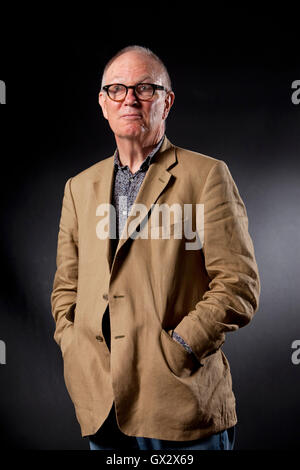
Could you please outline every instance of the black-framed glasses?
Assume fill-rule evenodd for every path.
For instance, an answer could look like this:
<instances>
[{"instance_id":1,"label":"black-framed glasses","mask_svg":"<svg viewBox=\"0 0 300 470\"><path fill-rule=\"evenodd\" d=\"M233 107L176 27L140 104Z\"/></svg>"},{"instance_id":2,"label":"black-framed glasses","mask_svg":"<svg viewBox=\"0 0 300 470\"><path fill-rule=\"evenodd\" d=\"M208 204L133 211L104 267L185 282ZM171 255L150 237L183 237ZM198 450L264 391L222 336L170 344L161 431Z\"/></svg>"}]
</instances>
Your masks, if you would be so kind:
<instances>
[{"instance_id":1,"label":"black-framed glasses","mask_svg":"<svg viewBox=\"0 0 300 470\"><path fill-rule=\"evenodd\" d=\"M103 88L107 93L110 99L114 101L123 101L126 97L129 89L133 89L136 97L142 101L148 101L152 99L156 90L163 90L167 92L168 90L164 87L160 85L147 83L140 83L133 86L128 86L121 84L114 84L103 86Z\"/></svg>"}]
</instances>

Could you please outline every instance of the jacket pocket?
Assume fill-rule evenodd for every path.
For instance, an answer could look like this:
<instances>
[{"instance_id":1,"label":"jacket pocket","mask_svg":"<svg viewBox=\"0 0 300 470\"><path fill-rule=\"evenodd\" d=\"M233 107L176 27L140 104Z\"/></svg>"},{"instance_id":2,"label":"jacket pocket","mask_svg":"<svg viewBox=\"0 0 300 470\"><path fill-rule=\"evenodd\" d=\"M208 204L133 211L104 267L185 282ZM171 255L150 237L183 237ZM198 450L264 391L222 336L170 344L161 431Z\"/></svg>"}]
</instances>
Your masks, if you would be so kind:
<instances>
[{"instance_id":1,"label":"jacket pocket","mask_svg":"<svg viewBox=\"0 0 300 470\"><path fill-rule=\"evenodd\" d=\"M61 346L62 356L64 357L67 351L68 351L73 339L74 329L74 323L71 323L70 321L70 323L66 325L62 333L61 342Z\"/></svg>"},{"instance_id":2,"label":"jacket pocket","mask_svg":"<svg viewBox=\"0 0 300 470\"><path fill-rule=\"evenodd\" d=\"M200 363L194 355L187 352L184 347L174 340L166 330L162 329L160 335L162 351L169 368L176 376L181 377L187 377L194 373L201 365Z\"/></svg>"},{"instance_id":3,"label":"jacket pocket","mask_svg":"<svg viewBox=\"0 0 300 470\"><path fill-rule=\"evenodd\" d=\"M74 303L70 305L66 314L66 319L71 322L74 323L75 317L75 312L77 303L75 301Z\"/></svg>"}]
</instances>

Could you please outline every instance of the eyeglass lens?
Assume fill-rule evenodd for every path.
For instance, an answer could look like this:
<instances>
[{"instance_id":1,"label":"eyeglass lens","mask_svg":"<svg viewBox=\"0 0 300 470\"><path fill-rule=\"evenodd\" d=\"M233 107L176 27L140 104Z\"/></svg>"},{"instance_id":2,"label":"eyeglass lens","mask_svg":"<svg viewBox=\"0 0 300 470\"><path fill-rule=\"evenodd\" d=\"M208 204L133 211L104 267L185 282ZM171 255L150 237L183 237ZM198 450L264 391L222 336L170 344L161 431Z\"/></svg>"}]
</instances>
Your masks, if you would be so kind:
<instances>
[{"instance_id":1,"label":"eyeglass lens","mask_svg":"<svg viewBox=\"0 0 300 470\"><path fill-rule=\"evenodd\" d=\"M123 85L117 84L115 85L111 85L108 89L108 93L111 99L116 100L121 100L125 98L127 93L127 88ZM152 85L150 84L139 84L135 86L135 92L139 98L147 100L148 99L152 98L152 97L154 93L154 89Z\"/></svg>"}]
</instances>

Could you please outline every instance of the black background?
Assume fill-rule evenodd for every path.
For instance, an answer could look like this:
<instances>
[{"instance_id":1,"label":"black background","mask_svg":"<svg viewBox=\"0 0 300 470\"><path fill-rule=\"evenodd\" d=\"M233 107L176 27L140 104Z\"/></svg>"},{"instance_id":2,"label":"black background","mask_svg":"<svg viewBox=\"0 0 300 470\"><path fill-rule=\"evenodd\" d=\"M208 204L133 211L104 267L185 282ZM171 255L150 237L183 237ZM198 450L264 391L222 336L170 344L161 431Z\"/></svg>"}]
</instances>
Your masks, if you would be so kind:
<instances>
[{"instance_id":1,"label":"black background","mask_svg":"<svg viewBox=\"0 0 300 470\"><path fill-rule=\"evenodd\" d=\"M137 44L149 47L163 59L170 73L176 98L167 123L167 136L174 144L224 160L228 164L248 211L250 233L253 240L262 283L260 308L252 322L236 333L227 335L224 351L230 361L239 421L237 428L236 449L293 450L299 442L299 418L300 366L292 365L292 341L300 338L299 301L299 205L300 107L291 102L291 83L300 78L299 55L296 42L298 17L295 11L276 14L233 10L226 16L187 11L185 19L178 15L176 20L162 14L158 7L151 23L135 22L129 11L124 11L124 24L118 27L104 10L99 18L97 39L69 39L73 33L58 37L55 23L45 32L40 24L39 34L11 32L2 38L0 77L7 84L7 106L0 106L1 144L1 272L0 337L7 345L7 364L0 367L0 447L20 449L89 449L87 440L81 438L73 407L64 386L61 354L53 339L54 325L51 314L50 298L54 274L58 228L64 184L68 178L112 154L115 149L114 139L97 102L103 67L113 54L126 45Z\"/></svg>"}]
</instances>

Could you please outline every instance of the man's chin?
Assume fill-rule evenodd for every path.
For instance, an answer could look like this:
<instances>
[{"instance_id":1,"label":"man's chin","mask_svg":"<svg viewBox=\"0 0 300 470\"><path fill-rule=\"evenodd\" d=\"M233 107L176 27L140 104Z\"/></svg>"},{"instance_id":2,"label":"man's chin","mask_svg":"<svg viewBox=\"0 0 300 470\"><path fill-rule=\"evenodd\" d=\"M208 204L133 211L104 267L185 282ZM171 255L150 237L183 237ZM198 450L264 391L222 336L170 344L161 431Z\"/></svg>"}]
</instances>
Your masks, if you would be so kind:
<instances>
[{"instance_id":1,"label":"man's chin","mask_svg":"<svg viewBox=\"0 0 300 470\"><path fill-rule=\"evenodd\" d=\"M130 131L128 130L121 132L120 132L118 136L121 138L132 140L138 139L145 136L146 132L146 129L144 128L141 128L137 129L131 129Z\"/></svg>"}]
</instances>

